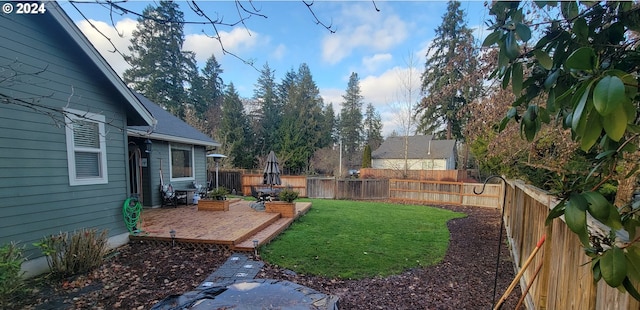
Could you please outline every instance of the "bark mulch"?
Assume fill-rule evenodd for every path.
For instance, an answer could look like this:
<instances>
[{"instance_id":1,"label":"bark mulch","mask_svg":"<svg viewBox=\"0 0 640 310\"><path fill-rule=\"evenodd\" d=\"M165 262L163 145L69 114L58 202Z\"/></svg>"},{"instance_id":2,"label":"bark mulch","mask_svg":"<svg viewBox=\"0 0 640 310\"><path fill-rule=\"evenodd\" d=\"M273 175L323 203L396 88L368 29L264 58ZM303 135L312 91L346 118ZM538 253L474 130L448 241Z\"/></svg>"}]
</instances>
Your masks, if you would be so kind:
<instances>
[{"instance_id":1,"label":"bark mulch","mask_svg":"<svg viewBox=\"0 0 640 310\"><path fill-rule=\"evenodd\" d=\"M435 266L409 270L401 274L382 278L371 278L359 280L332 279L315 276L298 275L288 270L266 263L256 278L267 278L291 281L340 298L339 305L341 309L491 309L492 305L499 229L499 211L494 209L451 206L442 207L464 213L468 217L452 220L448 224L451 234L450 246L444 260ZM28 286L32 288L29 294L12 304L9 308L22 309L149 309L157 302L170 295L178 295L194 289L210 274L223 264L231 254L221 251L139 242L132 242L115 250L101 267L87 274L64 280L52 280L42 277L31 280ZM503 241L499 268L498 285L495 300L499 298L514 277L514 268L506 245ZM502 309L514 309L520 294L517 287Z\"/></svg>"}]
</instances>

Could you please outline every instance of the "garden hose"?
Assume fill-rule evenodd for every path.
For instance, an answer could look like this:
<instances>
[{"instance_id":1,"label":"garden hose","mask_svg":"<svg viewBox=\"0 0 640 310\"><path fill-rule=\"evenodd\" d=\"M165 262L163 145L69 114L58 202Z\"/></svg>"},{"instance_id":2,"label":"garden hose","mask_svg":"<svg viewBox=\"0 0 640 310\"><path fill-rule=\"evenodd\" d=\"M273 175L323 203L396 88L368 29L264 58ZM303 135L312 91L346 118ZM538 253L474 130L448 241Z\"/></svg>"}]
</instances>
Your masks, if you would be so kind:
<instances>
[{"instance_id":1,"label":"garden hose","mask_svg":"<svg viewBox=\"0 0 640 310\"><path fill-rule=\"evenodd\" d=\"M123 211L124 221L127 228L130 233L139 233L137 226L140 220L141 210L142 212L142 207L140 203L136 197L132 197L125 200L123 207Z\"/></svg>"}]
</instances>

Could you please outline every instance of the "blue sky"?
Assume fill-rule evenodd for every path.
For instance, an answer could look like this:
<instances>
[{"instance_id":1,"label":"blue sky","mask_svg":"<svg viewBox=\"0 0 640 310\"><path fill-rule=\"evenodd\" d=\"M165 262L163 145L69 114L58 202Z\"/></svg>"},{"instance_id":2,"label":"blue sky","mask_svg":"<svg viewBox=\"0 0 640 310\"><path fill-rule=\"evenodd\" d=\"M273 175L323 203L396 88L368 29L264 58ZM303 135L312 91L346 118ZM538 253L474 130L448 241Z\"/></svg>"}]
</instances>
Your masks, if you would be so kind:
<instances>
[{"instance_id":1,"label":"blue sky","mask_svg":"<svg viewBox=\"0 0 640 310\"><path fill-rule=\"evenodd\" d=\"M386 136L400 125L398 121L399 109L397 102L401 100L401 79L408 77L408 68L412 59L414 85L419 85L419 77L424 68L426 50L434 35L435 29L440 25L447 6L447 1L376 1L377 12L372 1L315 1L312 7L319 20L332 25L333 33L316 24L314 18L302 1L254 1L253 4L266 18L255 15L234 27L218 26L225 49L245 59L251 59L259 70L268 61L278 82L290 68L296 70L303 62L309 66L325 103L333 103L335 111L339 112L350 74L354 72L358 73L365 105L371 102L381 115L383 122L383 132ZM242 97L251 97L259 72L230 55L223 55L218 42L206 35L214 35L211 26L199 25L186 25L184 50L194 51L201 69L206 59L213 53L224 71L222 77L225 83L233 82ZM99 4L76 4L77 8L122 51L127 52L126 46L136 25L136 15L110 15L109 10ZM95 31L70 3L61 2L62 7L120 75L128 67L120 55L109 52L112 48L107 40ZM488 34L483 23L489 16L483 1L460 1L467 17L467 25L474 30L479 40ZM228 23L236 22L239 18L235 4L231 1L197 1L200 8L212 18L219 18ZM177 1L185 15L186 21L204 21L202 17L196 16L185 1ZM153 1L130 1L119 5L134 11L140 12ZM248 2L242 4L251 7Z\"/></svg>"}]
</instances>

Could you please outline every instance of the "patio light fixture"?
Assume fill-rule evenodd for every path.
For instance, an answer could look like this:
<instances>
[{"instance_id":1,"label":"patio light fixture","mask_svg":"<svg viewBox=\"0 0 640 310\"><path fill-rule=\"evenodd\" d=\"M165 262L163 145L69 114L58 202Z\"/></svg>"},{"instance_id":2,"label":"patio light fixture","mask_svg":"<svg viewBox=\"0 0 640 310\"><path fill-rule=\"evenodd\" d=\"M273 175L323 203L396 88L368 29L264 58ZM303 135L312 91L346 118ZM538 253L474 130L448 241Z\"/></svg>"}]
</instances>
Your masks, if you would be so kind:
<instances>
[{"instance_id":1,"label":"patio light fixture","mask_svg":"<svg viewBox=\"0 0 640 310\"><path fill-rule=\"evenodd\" d=\"M254 254L256 258L258 255L257 250L259 242L259 240L255 239L253 240Z\"/></svg>"},{"instance_id":2,"label":"patio light fixture","mask_svg":"<svg viewBox=\"0 0 640 310\"><path fill-rule=\"evenodd\" d=\"M144 142L145 146L145 153L150 154L152 150L152 142L151 140L147 138Z\"/></svg>"},{"instance_id":3,"label":"patio light fixture","mask_svg":"<svg viewBox=\"0 0 640 310\"><path fill-rule=\"evenodd\" d=\"M176 231L172 229L171 228L170 233L169 231L172 241L172 248L175 244L175 241Z\"/></svg>"}]
</instances>

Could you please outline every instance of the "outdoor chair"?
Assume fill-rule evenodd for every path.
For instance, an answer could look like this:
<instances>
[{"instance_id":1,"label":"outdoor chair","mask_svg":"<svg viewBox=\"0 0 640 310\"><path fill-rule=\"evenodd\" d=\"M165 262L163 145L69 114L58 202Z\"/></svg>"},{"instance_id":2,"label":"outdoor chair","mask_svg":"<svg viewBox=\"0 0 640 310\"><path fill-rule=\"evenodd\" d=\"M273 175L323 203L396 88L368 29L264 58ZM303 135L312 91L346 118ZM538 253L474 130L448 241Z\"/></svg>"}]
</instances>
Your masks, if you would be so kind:
<instances>
[{"instance_id":1,"label":"outdoor chair","mask_svg":"<svg viewBox=\"0 0 640 310\"><path fill-rule=\"evenodd\" d=\"M257 201L261 201L262 199L262 198L259 194L255 187L253 186L251 186L251 195L255 198L256 198Z\"/></svg>"},{"instance_id":2,"label":"outdoor chair","mask_svg":"<svg viewBox=\"0 0 640 310\"><path fill-rule=\"evenodd\" d=\"M168 185L161 185L160 189L161 195L161 205L162 207L167 206L172 206L177 207L177 200L178 200L175 192L171 184L166 184Z\"/></svg>"}]
</instances>

